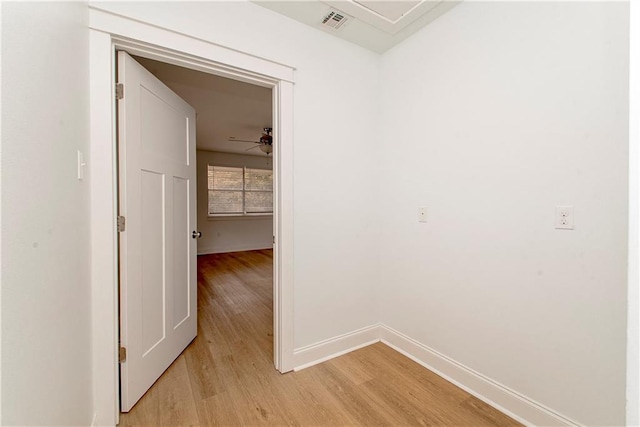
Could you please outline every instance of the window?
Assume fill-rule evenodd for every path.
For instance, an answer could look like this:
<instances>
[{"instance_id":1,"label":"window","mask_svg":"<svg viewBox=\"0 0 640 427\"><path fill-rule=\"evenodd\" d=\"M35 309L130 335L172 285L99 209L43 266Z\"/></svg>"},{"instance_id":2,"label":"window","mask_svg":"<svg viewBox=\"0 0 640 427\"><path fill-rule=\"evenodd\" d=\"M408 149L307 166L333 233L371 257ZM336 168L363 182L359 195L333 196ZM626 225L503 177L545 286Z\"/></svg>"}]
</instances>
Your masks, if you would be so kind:
<instances>
[{"instance_id":1,"label":"window","mask_svg":"<svg viewBox=\"0 0 640 427\"><path fill-rule=\"evenodd\" d=\"M244 167L226 167L208 165L208 216L229 215L268 214L273 213L273 170L255 169Z\"/></svg>"}]
</instances>

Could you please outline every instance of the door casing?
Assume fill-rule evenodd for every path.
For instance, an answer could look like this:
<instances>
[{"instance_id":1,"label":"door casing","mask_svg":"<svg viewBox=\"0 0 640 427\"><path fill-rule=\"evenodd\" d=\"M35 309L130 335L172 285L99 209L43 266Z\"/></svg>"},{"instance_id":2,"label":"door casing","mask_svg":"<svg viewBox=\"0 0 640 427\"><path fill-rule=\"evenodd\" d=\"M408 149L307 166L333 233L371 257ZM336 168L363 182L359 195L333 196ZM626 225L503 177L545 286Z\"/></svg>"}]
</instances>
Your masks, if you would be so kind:
<instances>
[{"instance_id":1,"label":"door casing","mask_svg":"<svg viewBox=\"0 0 640 427\"><path fill-rule=\"evenodd\" d=\"M117 152L116 147L115 50L124 50L131 54L270 88L273 94L274 138L278 145L273 160L274 184L274 366L282 373L294 368L293 320L293 68L195 38L112 14L90 6L90 142L91 152L89 160L91 194L92 254L91 278L92 304L94 419L93 425L114 425L118 423L119 410L118 391L118 278L116 217L117 213Z\"/></svg>"}]
</instances>

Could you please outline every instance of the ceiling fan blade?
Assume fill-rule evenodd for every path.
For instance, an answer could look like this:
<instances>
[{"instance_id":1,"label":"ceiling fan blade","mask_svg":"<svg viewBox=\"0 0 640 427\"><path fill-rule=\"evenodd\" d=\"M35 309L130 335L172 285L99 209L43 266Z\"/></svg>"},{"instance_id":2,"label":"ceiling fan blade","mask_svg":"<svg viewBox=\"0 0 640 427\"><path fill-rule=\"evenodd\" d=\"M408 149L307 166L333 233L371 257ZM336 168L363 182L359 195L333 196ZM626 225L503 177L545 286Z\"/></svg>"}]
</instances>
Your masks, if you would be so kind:
<instances>
[{"instance_id":1,"label":"ceiling fan blade","mask_svg":"<svg viewBox=\"0 0 640 427\"><path fill-rule=\"evenodd\" d=\"M239 140L241 139L229 139L228 142L246 142L260 144L260 142L259 141Z\"/></svg>"},{"instance_id":2,"label":"ceiling fan blade","mask_svg":"<svg viewBox=\"0 0 640 427\"><path fill-rule=\"evenodd\" d=\"M252 150L253 149L261 147L259 146L261 145L257 145L252 147L251 147L245 150L246 151Z\"/></svg>"}]
</instances>

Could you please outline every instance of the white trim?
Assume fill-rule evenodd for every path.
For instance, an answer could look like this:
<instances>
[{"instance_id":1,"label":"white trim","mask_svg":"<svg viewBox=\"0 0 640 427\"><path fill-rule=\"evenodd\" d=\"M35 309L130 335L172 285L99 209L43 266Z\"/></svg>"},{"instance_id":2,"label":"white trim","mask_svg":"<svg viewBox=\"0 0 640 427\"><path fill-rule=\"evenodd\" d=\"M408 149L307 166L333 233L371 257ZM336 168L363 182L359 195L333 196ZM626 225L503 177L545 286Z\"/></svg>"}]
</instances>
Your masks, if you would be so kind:
<instances>
[{"instance_id":1,"label":"white trim","mask_svg":"<svg viewBox=\"0 0 640 427\"><path fill-rule=\"evenodd\" d=\"M118 317L117 312L117 236L115 232L116 204L115 108L114 95L115 76L114 51L117 48L152 59L272 88L274 107L274 136L279 145L274 161L274 177L278 203L274 219L276 242L274 248L274 364L282 373L293 369L293 93L293 68L169 30L99 10L96 5L91 5L89 11L90 33L90 76L91 152L90 164L91 184L92 258L92 324L94 376L94 409L98 425L117 425L119 416L117 346Z\"/></svg>"},{"instance_id":2,"label":"white trim","mask_svg":"<svg viewBox=\"0 0 640 427\"><path fill-rule=\"evenodd\" d=\"M274 163L274 216L273 229L275 238L274 247L274 283L281 286L274 286L274 363L281 373L293 370L294 348L294 244L293 231L294 215L293 195L294 185L293 172L294 168L293 151L293 83L286 81L279 81L273 89L273 101L274 123L278 123L273 132L274 140L278 141L279 149L275 150Z\"/></svg>"},{"instance_id":3,"label":"white trim","mask_svg":"<svg viewBox=\"0 0 640 427\"><path fill-rule=\"evenodd\" d=\"M373 325L338 336L310 345L295 350L294 353L296 364L294 371L298 371L326 361L380 341L380 325Z\"/></svg>"},{"instance_id":4,"label":"white trim","mask_svg":"<svg viewBox=\"0 0 640 427\"><path fill-rule=\"evenodd\" d=\"M2 187L0 184L0 242L2 242L2 211ZM2 421L2 369L0 369L0 425ZM2 317L0 314L0 368L2 365L1 361L2 349L2 331L1 322ZM0 279L2 276L2 246L0 243ZM2 66L2 55L0 55L0 80L1 82ZM3 144L0 144L0 166L2 163L2 148ZM2 288L0 285L0 309L2 306ZM0 22L2 22L2 7L0 4ZM2 125L0 119L0 135L2 135ZM0 105L0 117L2 117L2 105ZM3 91L0 84L0 99L2 99L1 92Z\"/></svg>"},{"instance_id":5,"label":"white trim","mask_svg":"<svg viewBox=\"0 0 640 427\"><path fill-rule=\"evenodd\" d=\"M215 246L208 246L198 249L197 256L204 255L215 254L237 252L271 249L274 247L270 242L269 244L259 245L246 244L242 245L226 246L219 247Z\"/></svg>"},{"instance_id":6,"label":"white trim","mask_svg":"<svg viewBox=\"0 0 640 427\"><path fill-rule=\"evenodd\" d=\"M207 68L214 62L219 72L229 74L219 74L237 79L237 70L243 70L247 71L242 81L249 81L253 77L269 76L272 80L293 82L293 73L295 68L281 63L213 43L199 38L120 15L100 8L100 3L90 3L89 8L89 28L110 34L115 39L120 36L130 43L133 49L136 43L143 51L134 51L144 57L144 51L153 51L154 46L162 46L162 50L172 50L161 61L176 65L203 71L199 66ZM188 53L184 58L180 53ZM184 64L188 61L190 66Z\"/></svg>"},{"instance_id":7,"label":"white trim","mask_svg":"<svg viewBox=\"0 0 640 427\"><path fill-rule=\"evenodd\" d=\"M421 343L385 325L380 325L380 340L384 343L455 385L511 417L526 425L557 426L576 426L580 424L544 406L491 379Z\"/></svg>"},{"instance_id":8,"label":"white trim","mask_svg":"<svg viewBox=\"0 0 640 427\"><path fill-rule=\"evenodd\" d=\"M640 425L640 289L640 226L639 222L640 214L640 80L638 76L640 72L640 1L631 1L629 5L630 20L629 105L629 193L628 256L628 275L627 282L628 286L627 331L626 401L626 425Z\"/></svg>"},{"instance_id":9,"label":"white trim","mask_svg":"<svg viewBox=\"0 0 640 427\"><path fill-rule=\"evenodd\" d=\"M90 207L91 225L92 346L93 374L93 398L97 425L114 425L118 423L119 407L119 392L118 387L119 375L116 343L118 338L117 295L117 238L114 219L117 209L114 135L115 105L112 87L115 69L113 61L114 55L111 39L107 34L91 31L89 35L90 51L90 155L88 165L91 189Z\"/></svg>"}]
</instances>

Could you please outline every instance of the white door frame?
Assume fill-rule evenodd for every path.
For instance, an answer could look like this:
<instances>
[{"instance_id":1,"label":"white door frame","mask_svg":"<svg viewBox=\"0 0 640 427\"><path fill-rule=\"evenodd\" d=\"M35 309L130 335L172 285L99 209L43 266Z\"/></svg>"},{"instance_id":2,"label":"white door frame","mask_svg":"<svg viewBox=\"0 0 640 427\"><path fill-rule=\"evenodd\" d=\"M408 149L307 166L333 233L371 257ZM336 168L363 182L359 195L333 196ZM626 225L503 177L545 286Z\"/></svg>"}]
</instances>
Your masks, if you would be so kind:
<instances>
[{"instance_id":1,"label":"white door frame","mask_svg":"<svg viewBox=\"0 0 640 427\"><path fill-rule=\"evenodd\" d=\"M115 94L115 49L122 49L132 54L271 88L273 93L274 137L278 145L274 153L274 237L274 365L281 373L293 370L293 126L293 68L288 66L234 50L183 34L110 13L92 5L89 12L90 84L90 150L89 165L91 192L91 260L93 361L94 425L116 425L119 417L117 348L118 332L118 279L116 219L117 209L116 133L115 128L116 111Z\"/></svg>"}]
</instances>

